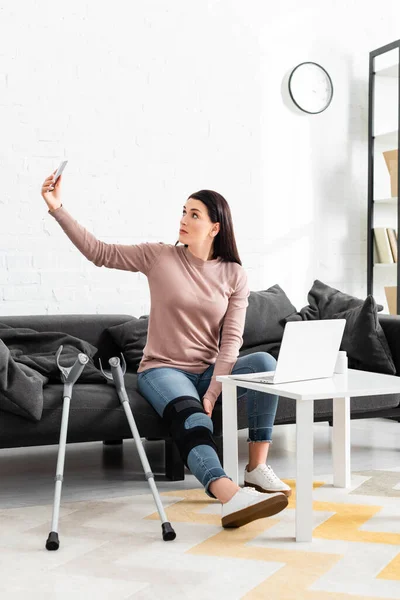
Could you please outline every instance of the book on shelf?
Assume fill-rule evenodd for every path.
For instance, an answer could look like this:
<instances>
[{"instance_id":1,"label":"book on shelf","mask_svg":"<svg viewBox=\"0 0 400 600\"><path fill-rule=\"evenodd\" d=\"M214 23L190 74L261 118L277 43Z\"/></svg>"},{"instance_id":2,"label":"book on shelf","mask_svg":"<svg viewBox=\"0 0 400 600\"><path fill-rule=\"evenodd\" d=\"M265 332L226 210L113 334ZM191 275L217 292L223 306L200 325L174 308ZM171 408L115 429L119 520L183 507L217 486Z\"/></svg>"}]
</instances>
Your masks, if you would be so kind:
<instances>
[{"instance_id":1,"label":"book on shelf","mask_svg":"<svg viewBox=\"0 0 400 600\"><path fill-rule=\"evenodd\" d=\"M394 262L396 263L398 262L397 241L397 233L395 229L391 228L387 228L387 233L391 249Z\"/></svg>"},{"instance_id":2,"label":"book on shelf","mask_svg":"<svg viewBox=\"0 0 400 600\"><path fill-rule=\"evenodd\" d=\"M376 244L377 262L382 263L389 264L394 263L394 260L391 248L387 231L387 228L382 227L378 227L373 229L375 244Z\"/></svg>"}]
</instances>

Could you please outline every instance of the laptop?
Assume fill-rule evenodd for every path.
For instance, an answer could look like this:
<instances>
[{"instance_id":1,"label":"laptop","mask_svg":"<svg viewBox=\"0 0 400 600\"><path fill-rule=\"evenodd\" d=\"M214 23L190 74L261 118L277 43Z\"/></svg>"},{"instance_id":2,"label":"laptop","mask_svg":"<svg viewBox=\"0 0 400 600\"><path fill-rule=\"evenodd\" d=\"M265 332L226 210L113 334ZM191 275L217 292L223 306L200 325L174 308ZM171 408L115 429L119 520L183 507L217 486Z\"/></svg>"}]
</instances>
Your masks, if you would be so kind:
<instances>
[{"instance_id":1,"label":"laptop","mask_svg":"<svg viewBox=\"0 0 400 600\"><path fill-rule=\"evenodd\" d=\"M328 378L333 376L335 366L346 323L346 319L327 319L323 320L300 321L288 322L285 327L275 371L263 372L238 375L229 375L232 379L272 384L285 383L317 379Z\"/></svg>"}]
</instances>

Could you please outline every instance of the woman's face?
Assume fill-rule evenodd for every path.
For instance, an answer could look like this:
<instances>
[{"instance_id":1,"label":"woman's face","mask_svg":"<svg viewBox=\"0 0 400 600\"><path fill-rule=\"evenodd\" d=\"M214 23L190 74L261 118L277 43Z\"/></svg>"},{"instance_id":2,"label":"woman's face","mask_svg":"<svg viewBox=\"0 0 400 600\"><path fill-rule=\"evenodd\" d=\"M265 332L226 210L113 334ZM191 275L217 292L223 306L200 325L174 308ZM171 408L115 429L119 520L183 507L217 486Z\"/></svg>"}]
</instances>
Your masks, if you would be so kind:
<instances>
[{"instance_id":1,"label":"woman's face","mask_svg":"<svg viewBox=\"0 0 400 600\"><path fill-rule=\"evenodd\" d=\"M184 206L180 223L179 241L185 244L193 244L200 243L207 239L207 237L210 241L209 234L215 224L212 223L208 215L207 209L205 204L199 200L189 198Z\"/></svg>"}]
</instances>

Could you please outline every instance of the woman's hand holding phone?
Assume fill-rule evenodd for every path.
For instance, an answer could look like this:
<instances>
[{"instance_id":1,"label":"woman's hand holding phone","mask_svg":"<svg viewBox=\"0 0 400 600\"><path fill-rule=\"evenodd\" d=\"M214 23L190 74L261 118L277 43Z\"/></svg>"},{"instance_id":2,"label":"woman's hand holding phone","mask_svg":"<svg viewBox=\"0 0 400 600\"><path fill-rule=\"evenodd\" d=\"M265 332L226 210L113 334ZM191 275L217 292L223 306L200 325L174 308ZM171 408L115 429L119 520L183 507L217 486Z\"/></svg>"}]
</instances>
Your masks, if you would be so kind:
<instances>
[{"instance_id":1,"label":"woman's hand holding phone","mask_svg":"<svg viewBox=\"0 0 400 600\"><path fill-rule=\"evenodd\" d=\"M41 194L50 210L54 210L61 206L61 181L63 175L59 174L56 180L56 176L58 169L46 178L42 185Z\"/></svg>"}]
</instances>

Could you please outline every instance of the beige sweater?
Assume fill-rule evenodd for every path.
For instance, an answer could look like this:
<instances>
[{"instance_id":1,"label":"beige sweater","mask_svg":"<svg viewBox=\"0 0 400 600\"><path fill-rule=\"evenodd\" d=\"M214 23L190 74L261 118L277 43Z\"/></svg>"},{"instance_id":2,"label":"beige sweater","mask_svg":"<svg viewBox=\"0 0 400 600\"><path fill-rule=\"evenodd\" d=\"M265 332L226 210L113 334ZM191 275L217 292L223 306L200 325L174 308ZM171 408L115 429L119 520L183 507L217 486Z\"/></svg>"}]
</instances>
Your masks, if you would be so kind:
<instances>
[{"instance_id":1,"label":"beige sweater","mask_svg":"<svg viewBox=\"0 0 400 600\"><path fill-rule=\"evenodd\" d=\"M48 213L55 218L72 242L84 256L98 267L102 266L134 272L141 272L147 276L150 290L151 302L147 340L138 372L157 367L170 367L198 374L203 372L212 364L216 365L208 389L203 397L215 402L221 392L222 384L216 381L216 376L230 374L238 356L242 344L246 310L250 293L246 273L242 266L234 262L224 262L221 258L205 261L193 255L187 247L157 242L147 242L134 245L110 244L98 240L72 217L64 207L60 207Z\"/></svg>"}]
</instances>

